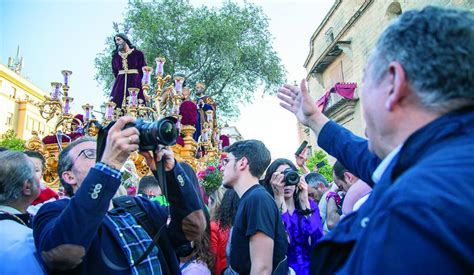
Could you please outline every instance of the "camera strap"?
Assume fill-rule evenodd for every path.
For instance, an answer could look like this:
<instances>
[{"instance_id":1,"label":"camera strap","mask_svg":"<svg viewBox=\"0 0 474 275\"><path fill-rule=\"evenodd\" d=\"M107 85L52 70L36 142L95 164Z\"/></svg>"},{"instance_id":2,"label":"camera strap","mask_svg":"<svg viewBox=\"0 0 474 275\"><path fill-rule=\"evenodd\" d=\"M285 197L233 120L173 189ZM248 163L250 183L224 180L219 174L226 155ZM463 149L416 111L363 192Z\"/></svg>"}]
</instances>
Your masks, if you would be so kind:
<instances>
[{"instance_id":1,"label":"camera strap","mask_svg":"<svg viewBox=\"0 0 474 275\"><path fill-rule=\"evenodd\" d=\"M130 266L121 266L114 263L107 257L102 247L101 248L101 256L105 264L110 268L114 270L121 271L127 270L138 265L147 258L153 249L158 243L163 229L166 225L166 222L161 226L157 232L148 217L145 211L138 205L133 197L127 196L124 196L113 199L114 207L120 207L124 209L134 217L139 224L143 227L151 238L153 235L152 241L148 246L143 254ZM167 187L165 174L165 170L163 161L156 162L157 171L152 171L155 177L161 185L166 198L168 199ZM162 250L159 247L159 253L158 257L161 265L165 270L169 270ZM167 213L169 216L169 208L166 206Z\"/></svg>"},{"instance_id":2,"label":"camera strap","mask_svg":"<svg viewBox=\"0 0 474 275\"><path fill-rule=\"evenodd\" d=\"M101 255L104 262L109 268L120 271L127 270L134 266L138 265L146 259L156 245L157 245L161 235L162 230L166 224L166 223L162 225L158 231L154 228L146 213L136 202L134 198L130 196L121 196L123 197L114 198L113 201L114 207L121 207L134 217L137 222L142 226L151 238L153 235L152 242L148 246L143 254L136 260L134 260L134 264L130 266L120 266L112 262L106 255L102 247L101 248ZM159 257L161 265L167 264L162 262L161 261L161 257ZM161 250L159 247L159 253Z\"/></svg>"},{"instance_id":3,"label":"camera strap","mask_svg":"<svg viewBox=\"0 0 474 275\"><path fill-rule=\"evenodd\" d=\"M164 195L169 202L168 193L168 191L166 181L165 170L163 161L160 161L156 163L157 170L156 171L152 171L155 177L158 181L160 185ZM167 206L168 213L169 215L169 209Z\"/></svg>"}]
</instances>

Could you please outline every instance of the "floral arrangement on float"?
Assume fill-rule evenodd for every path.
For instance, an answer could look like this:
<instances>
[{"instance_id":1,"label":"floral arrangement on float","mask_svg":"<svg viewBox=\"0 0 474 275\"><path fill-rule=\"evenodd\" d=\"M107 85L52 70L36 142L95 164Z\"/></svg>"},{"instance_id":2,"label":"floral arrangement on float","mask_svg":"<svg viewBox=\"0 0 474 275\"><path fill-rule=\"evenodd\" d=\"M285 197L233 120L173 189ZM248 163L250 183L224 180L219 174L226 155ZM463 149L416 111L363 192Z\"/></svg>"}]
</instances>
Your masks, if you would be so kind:
<instances>
[{"instance_id":1,"label":"floral arrangement on float","mask_svg":"<svg viewBox=\"0 0 474 275\"><path fill-rule=\"evenodd\" d=\"M197 118L197 107L195 103L191 101L184 101L180 106L180 112L181 118L180 123L183 125L189 125L193 126L196 124Z\"/></svg>"},{"instance_id":2,"label":"floral arrangement on float","mask_svg":"<svg viewBox=\"0 0 474 275\"><path fill-rule=\"evenodd\" d=\"M197 172L197 176L200 184L204 189L205 192L208 196L218 189L222 184L223 175L220 169L221 167L221 159L225 158L227 154L222 153L218 161L211 161L206 163L205 167Z\"/></svg>"},{"instance_id":3,"label":"floral arrangement on float","mask_svg":"<svg viewBox=\"0 0 474 275\"><path fill-rule=\"evenodd\" d=\"M122 174L121 184L124 186L127 191L127 195L129 195L133 196L137 195L138 187L140 179L137 172L134 162L132 160L128 159L124 164L121 170Z\"/></svg>"}]
</instances>

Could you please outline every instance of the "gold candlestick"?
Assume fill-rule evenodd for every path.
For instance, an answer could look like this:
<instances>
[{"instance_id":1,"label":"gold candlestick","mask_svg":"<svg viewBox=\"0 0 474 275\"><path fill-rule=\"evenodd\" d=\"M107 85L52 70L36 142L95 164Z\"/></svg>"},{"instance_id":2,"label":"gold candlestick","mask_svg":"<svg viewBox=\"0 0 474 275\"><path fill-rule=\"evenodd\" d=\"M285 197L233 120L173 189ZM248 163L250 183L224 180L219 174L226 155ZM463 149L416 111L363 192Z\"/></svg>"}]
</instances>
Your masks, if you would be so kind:
<instances>
[{"instance_id":1,"label":"gold candlestick","mask_svg":"<svg viewBox=\"0 0 474 275\"><path fill-rule=\"evenodd\" d=\"M195 167L195 157L197 149L197 144L193 137L194 132L195 133L196 129L194 126L188 125L182 125L181 128L181 132L184 136L183 141L184 139L184 145L182 149L181 150L181 155L183 159L189 163L194 167Z\"/></svg>"}]
</instances>

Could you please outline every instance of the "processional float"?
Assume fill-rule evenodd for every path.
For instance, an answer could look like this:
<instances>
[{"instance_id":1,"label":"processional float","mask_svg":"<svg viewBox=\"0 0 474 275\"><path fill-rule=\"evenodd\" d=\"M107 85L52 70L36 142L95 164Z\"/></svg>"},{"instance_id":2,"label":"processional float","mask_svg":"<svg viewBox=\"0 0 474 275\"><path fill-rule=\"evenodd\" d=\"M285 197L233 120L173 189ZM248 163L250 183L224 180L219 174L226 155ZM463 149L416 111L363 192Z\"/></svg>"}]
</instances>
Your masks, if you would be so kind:
<instances>
[{"instance_id":1,"label":"processional float","mask_svg":"<svg viewBox=\"0 0 474 275\"><path fill-rule=\"evenodd\" d=\"M173 77L164 74L164 69L165 58L156 58L155 85L152 81L153 67L143 67L142 88L146 102L138 98L139 88L128 88L129 95L126 100L126 107L116 106L115 102L109 101L101 105L102 121L98 120L94 114L94 106L88 103L82 106L83 114L72 114L71 105L74 99L69 93L70 88L69 83L72 72L68 70L62 70L63 82L51 82L52 92L41 102L36 104L42 117L48 121L56 117L57 121L53 132L44 137L40 137L37 131L33 131L33 137L26 142L26 149L40 152L46 158L46 167L43 179L47 186L57 190L60 185L57 173L58 157L61 150L66 147L74 140L83 136L97 137L100 128L105 126L122 116L127 115L147 121L156 121L164 117L171 116L176 119L176 126L179 132L176 145L171 146L177 161L185 161L197 170L205 167L208 162L217 161L222 151L223 147L229 145L229 137L221 135L216 118L216 110L217 106L212 98L204 95L206 87L203 83L197 83L195 88L196 99L190 99L190 88L184 86L185 74L175 73ZM138 176L142 177L151 173L143 156L134 151L130 158L135 165Z\"/></svg>"}]
</instances>

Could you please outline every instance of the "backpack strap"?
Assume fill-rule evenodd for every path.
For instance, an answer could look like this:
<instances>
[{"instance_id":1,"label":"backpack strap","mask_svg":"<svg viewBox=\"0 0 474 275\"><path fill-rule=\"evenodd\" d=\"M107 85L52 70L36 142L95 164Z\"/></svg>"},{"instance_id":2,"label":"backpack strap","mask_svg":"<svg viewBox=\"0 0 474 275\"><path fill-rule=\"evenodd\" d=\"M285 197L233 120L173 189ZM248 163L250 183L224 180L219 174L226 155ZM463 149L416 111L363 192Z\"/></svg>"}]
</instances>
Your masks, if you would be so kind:
<instances>
[{"instance_id":1,"label":"backpack strap","mask_svg":"<svg viewBox=\"0 0 474 275\"><path fill-rule=\"evenodd\" d=\"M16 222L24 226L31 228L31 224L30 219L31 221L29 214L11 214L6 212L0 211L0 220L11 220Z\"/></svg>"},{"instance_id":2,"label":"backpack strap","mask_svg":"<svg viewBox=\"0 0 474 275\"><path fill-rule=\"evenodd\" d=\"M146 259L156 245L157 245L161 235L162 230L166 225L166 223L163 224L157 232L154 226L153 226L146 213L136 202L134 198L130 196L123 196L112 199L114 207L120 207L124 209L133 216L137 221L145 230L151 238L153 235L152 241L147 248L143 254L136 260L135 260L133 265L124 267L113 263L106 255L101 247L101 255L104 262L109 268L116 270L127 270L132 267L136 266ZM163 255L159 255L160 263L162 265L167 266L166 262L162 263L161 260ZM159 249L159 253L162 251Z\"/></svg>"},{"instance_id":3,"label":"backpack strap","mask_svg":"<svg viewBox=\"0 0 474 275\"><path fill-rule=\"evenodd\" d=\"M122 196L113 199L112 201L115 208L120 207L124 209L134 217L137 221L145 230L150 236L155 236L157 232L155 226L151 222L146 213L136 202L134 197L130 196Z\"/></svg>"}]
</instances>

